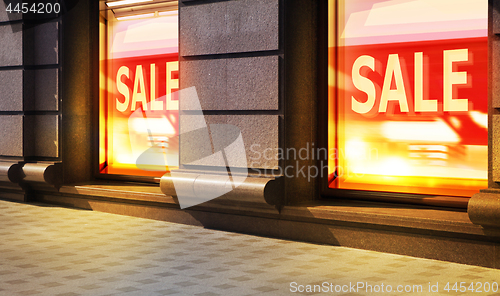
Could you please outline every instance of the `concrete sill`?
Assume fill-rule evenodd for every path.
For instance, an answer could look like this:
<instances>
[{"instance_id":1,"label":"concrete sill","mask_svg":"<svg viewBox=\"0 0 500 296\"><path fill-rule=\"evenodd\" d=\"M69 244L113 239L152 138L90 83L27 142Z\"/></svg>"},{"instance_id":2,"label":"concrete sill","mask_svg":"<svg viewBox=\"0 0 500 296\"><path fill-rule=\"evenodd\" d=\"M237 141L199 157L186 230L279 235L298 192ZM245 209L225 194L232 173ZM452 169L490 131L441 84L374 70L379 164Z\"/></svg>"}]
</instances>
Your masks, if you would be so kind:
<instances>
[{"instance_id":1,"label":"concrete sill","mask_svg":"<svg viewBox=\"0 0 500 296\"><path fill-rule=\"evenodd\" d=\"M129 201L141 201L176 205L175 201L171 196L167 196L162 193L158 185L150 184L125 183L123 182L101 182L103 183L83 184L77 184L69 186L64 186L60 188L59 193L63 194L77 195L82 197L87 196L107 198Z\"/></svg>"}]
</instances>

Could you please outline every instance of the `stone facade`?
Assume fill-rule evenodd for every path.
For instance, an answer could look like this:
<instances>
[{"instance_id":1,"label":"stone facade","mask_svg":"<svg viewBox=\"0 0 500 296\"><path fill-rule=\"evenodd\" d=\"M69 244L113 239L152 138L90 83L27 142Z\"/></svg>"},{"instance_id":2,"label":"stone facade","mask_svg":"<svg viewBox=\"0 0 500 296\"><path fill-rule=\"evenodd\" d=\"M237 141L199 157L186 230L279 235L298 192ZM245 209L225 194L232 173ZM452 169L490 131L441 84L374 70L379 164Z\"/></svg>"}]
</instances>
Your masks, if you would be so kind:
<instances>
[{"instance_id":1,"label":"stone facade","mask_svg":"<svg viewBox=\"0 0 500 296\"><path fill-rule=\"evenodd\" d=\"M336 203L335 197L322 197L323 180L318 178L311 180L306 177L278 178L248 183L245 191L187 211L179 210L175 197L163 194L158 183L129 183L124 179L110 181L97 178L98 100L99 92L98 1L79 1L59 18L35 25L21 16L5 13L4 2L0 2L0 183L0 197L25 201L35 200L62 204L83 208L286 238L336 244L493 267L500 267L499 237L500 200L499 131L500 84L497 78L499 69L498 42L500 1L490 1L490 74L489 187L471 198L467 214L461 210L451 211L412 206L354 202ZM300 149L311 143L323 145L325 97L326 61L325 48L325 1L297 0L241 0L219 1L179 0L180 88L196 87L207 123L225 123L237 126L248 143L260 144L251 150L246 146L247 153L290 148ZM268 174L286 166L320 166L317 159L276 159L249 163L248 168ZM193 158L197 144L196 139L181 139L181 160ZM473 257L483 251L492 254L493 261ZM185 114L180 120L184 126L189 126L189 110ZM281 198L268 199L266 190ZM213 164L206 163L206 171L213 170ZM167 191L173 188L167 184L161 184ZM438 241L439 248L430 247Z\"/></svg>"}]
</instances>

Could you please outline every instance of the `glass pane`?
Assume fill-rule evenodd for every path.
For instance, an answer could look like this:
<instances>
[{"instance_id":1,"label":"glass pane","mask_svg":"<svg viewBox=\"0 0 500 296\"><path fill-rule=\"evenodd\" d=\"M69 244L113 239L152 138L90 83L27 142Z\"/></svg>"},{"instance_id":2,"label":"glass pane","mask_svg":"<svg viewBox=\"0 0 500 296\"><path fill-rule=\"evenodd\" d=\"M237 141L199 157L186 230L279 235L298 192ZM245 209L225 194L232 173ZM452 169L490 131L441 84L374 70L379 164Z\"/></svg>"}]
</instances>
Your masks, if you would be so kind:
<instances>
[{"instance_id":1,"label":"glass pane","mask_svg":"<svg viewBox=\"0 0 500 296\"><path fill-rule=\"evenodd\" d=\"M178 166L178 104L177 91L179 86L178 69L178 22L177 1L150 5L115 7L101 11L101 22L100 117L100 172L110 174L149 176L161 176L167 171Z\"/></svg>"},{"instance_id":2,"label":"glass pane","mask_svg":"<svg viewBox=\"0 0 500 296\"><path fill-rule=\"evenodd\" d=\"M330 1L330 68L334 70L330 83L329 134L331 152L330 171L339 177L330 182L330 187L337 188L446 195L469 196L487 186L487 14L488 1L484 0L394 0L388 1L366 0L340 1L335 14L334 1Z\"/></svg>"}]
</instances>

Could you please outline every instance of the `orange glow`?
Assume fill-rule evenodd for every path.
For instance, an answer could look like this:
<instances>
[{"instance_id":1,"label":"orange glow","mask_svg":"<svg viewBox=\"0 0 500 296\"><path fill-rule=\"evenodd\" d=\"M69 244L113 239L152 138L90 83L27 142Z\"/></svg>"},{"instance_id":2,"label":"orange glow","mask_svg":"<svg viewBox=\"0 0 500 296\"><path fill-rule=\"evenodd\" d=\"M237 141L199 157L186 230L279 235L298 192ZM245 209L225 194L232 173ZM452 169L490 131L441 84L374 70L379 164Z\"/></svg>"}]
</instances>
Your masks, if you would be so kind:
<instances>
[{"instance_id":1,"label":"orange glow","mask_svg":"<svg viewBox=\"0 0 500 296\"><path fill-rule=\"evenodd\" d=\"M134 10L134 14L141 15L138 20L135 15L115 17L112 10L101 12L101 21L100 118L100 172L107 174L150 176L158 177L173 168L178 167L178 124L178 100L177 95L178 87L178 16L176 10L148 15Z\"/></svg>"},{"instance_id":2,"label":"orange glow","mask_svg":"<svg viewBox=\"0 0 500 296\"><path fill-rule=\"evenodd\" d=\"M443 9L454 5L452 0L443 0L437 5L430 5L428 1L418 0L386 1L377 0L349 1L337 1L329 0L329 149L335 148L342 152L334 159L329 159L329 173L336 172L337 178L330 181L330 188L461 196L468 197L487 186L487 120L487 1L465 0L456 10Z\"/></svg>"}]
</instances>

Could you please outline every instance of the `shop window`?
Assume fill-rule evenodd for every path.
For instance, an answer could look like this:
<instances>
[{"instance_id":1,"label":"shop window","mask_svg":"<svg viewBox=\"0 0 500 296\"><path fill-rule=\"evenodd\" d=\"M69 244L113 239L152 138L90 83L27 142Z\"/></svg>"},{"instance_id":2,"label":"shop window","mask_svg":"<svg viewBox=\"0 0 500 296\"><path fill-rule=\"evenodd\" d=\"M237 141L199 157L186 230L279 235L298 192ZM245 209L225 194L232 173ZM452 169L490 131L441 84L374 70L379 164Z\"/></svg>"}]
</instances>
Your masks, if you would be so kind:
<instances>
[{"instance_id":1,"label":"shop window","mask_svg":"<svg viewBox=\"0 0 500 296\"><path fill-rule=\"evenodd\" d=\"M100 63L99 170L100 174L147 176L157 177L178 166L178 105L177 91L179 86L178 73L178 1L136 0L100 2Z\"/></svg>"},{"instance_id":2,"label":"shop window","mask_svg":"<svg viewBox=\"0 0 500 296\"><path fill-rule=\"evenodd\" d=\"M328 138L330 154L329 165L329 188L441 195L470 196L487 186L487 20L488 0L437 0L359 0L339 1L329 0L329 107Z\"/></svg>"}]
</instances>

